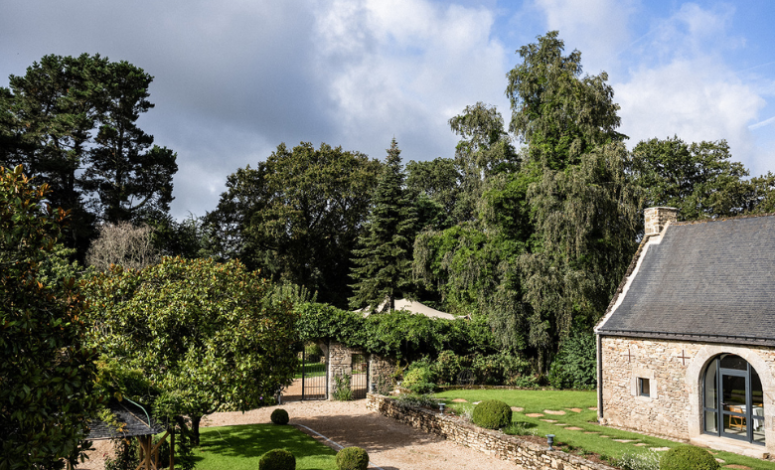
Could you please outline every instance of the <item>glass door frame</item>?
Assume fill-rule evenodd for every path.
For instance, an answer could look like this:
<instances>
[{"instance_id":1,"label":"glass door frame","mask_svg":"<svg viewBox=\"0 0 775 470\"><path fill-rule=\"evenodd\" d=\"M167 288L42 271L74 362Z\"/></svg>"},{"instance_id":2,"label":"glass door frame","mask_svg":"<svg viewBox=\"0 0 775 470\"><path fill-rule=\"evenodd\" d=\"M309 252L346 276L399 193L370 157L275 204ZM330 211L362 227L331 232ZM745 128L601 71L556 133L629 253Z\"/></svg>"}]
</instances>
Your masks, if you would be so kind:
<instances>
[{"instance_id":1,"label":"glass door frame","mask_svg":"<svg viewBox=\"0 0 775 470\"><path fill-rule=\"evenodd\" d=\"M753 408L753 400L751 384L752 365L746 361L746 370L721 368L721 359L728 354L721 354L714 358L705 369L702 382L702 405L703 433L740 440L759 445L766 445L764 443L753 440L754 423ZM723 376L742 377L745 381L745 413L738 413L725 410L723 400L724 393L723 386ZM746 428L745 436L724 432L724 420L724 416L733 416L745 418ZM715 382L716 394L716 408L707 407L706 396L708 392L706 388L707 381L706 376L712 367L715 368L716 374ZM707 431L706 419L708 412L715 412L717 432Z\"/></svg>"}]
</instances>

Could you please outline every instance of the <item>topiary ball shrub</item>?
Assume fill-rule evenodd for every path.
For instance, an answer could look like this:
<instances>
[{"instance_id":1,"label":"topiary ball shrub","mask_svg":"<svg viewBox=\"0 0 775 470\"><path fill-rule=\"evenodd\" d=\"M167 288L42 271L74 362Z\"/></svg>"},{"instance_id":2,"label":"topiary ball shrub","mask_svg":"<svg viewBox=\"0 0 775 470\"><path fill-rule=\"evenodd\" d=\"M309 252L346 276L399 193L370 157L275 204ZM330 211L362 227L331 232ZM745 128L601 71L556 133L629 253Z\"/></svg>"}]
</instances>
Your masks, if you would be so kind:
<instances>
[{"instance_id":1,"label":"topiary ball shrub","mask_svg":"<svg viewBox=\"0 0 775 470\"><path fill-rule=\"evenodd\" d=\"M292 453L283 449L274 449L263 455L259 462L259 470L296 470L296 460Z\"/></svg>"},{"instance_id":2,"label":"topiary ball shrub","mask_svg":"<svg viewBox=\"0 0 775 470\"><path fill-rule=\"evenodd\" d=\"M271 414L270 418L273 423L279 425L286 425L289 421L289 414L283 409L279 408L274 410Z\"/></svg>"},{"instance_id":3,"label":"topiary ball shrub","mask_svg":"<svg viewBox=\"0 0 775 470\"><path fill-rule=\"evenodd\" d=\"M348 447L338 451L336 458L337 470L366 470L368 466L369 460L368 454L364 449L357 447Z\"/></svg>"},{"instance_id":4,"label":"topiary ball shrub","mask_svg":"<svg viewBox=\"0 0 775 470\"><path fill-rule=\"evenodd\" d=\"M508 426L511 422L512 418L512 411L509 405L501 401L495 400L485 400L478 404L474 409L472 417L472 421L478 426L489 429L497 429Z\"/></svg>"},{"instance_id":5,"label":"topiary ball shrub","mask_svg":"<svg viewBox=\"0 0 775 470\"><path fill-rule=\"evenodd\" d=\"M660 470L718 470L720 466L711 453L704 449L691 446L679 446L668 451L661 457L659 466Z\"/></svg>"}]
</instances>

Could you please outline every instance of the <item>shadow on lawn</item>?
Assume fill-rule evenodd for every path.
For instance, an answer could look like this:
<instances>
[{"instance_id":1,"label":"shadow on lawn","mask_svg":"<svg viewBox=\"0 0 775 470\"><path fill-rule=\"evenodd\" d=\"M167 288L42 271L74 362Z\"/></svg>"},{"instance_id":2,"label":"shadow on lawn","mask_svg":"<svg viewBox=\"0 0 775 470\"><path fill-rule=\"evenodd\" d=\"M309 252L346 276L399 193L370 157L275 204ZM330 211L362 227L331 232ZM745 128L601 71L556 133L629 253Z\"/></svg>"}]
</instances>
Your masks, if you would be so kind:
<instances>
[{"instance_id":1,"label":"shadow on lawn","mask_svg":"<svg viewBox=\"0 0 775 470\"><path fill-rule=\"evenodd\" d=\"M253 457L258 458L270 450L280 448L284 448L292 452L296 458L315 456L335 455L336 452L326 447L308 445L308 436L300 433L294 426L279 426L268 424L259 424L257 425L244 425L203 428L200 447L194 450L195 455L200 452L204 452L232 457L248 458Z\"/></svg>"}]
</instances>

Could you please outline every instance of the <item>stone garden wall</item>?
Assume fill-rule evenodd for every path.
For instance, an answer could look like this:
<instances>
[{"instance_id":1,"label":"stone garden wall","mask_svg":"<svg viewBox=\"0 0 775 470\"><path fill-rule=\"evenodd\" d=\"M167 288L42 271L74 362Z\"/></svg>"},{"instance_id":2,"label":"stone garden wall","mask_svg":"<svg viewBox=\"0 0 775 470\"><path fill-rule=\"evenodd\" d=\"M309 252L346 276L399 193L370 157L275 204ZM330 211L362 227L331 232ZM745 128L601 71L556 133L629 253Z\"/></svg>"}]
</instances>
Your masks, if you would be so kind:
<instances>
[{"instance_id":1,"label":"stone garden wall","mask_svg":"<svg viewBox=\"0 0 775 470\"><path fill-rule=\"evenodd\" d=\"M513 462L520 468L527 470L613 470L613 467L589 461L576 456L559 451L548 451L546 446L540 445L498 432L485 429L463 422L459 419L421 408L396 404L395 399L370 393L367 398L367 408L429 433L435 434L458 444L475 449L483 453Z\"/></svg>"}]
</instances>

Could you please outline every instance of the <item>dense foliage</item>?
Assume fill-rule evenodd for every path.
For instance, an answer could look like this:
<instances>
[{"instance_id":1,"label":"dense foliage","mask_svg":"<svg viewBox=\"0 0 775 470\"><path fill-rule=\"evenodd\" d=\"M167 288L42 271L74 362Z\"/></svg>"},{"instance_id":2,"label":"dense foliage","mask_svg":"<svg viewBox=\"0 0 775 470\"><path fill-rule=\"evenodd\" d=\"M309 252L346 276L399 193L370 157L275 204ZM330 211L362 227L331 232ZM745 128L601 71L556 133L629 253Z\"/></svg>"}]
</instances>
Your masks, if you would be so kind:
<instances>
[{"instance_id":1,"label":"dense foliage","mask_svg":"<svg viewBox=\"0 0 775 470\"><path fill-rule=\"evenodd\" d=\"M549 382L553 387L561 389L568 388L580 389L593 388L596 384L596 351L595 338L593 334L580 331L576 331L567 339L562 344L549 370L548 377Z\"/></svg>"},{"instance_id":2,"label":"dense foliage","mask_svg":"<svg viewBox=\"0 0 775 470\"><path fill-rule=\"evenodd\" d=\"M0 358L0 470L33 468L48 469L64 468L66 462L75 465L89 442L83 442L88 432L87 421L95 413L97 404L92 391L96 368L94 350L86 346L83 299L74 288L72 278L61 282L54 278L45 283L40 279L41 265L57 246L59 228L66 216L62 210L53 210L43 202L50 190L47 184L35 187L19 166L12 170L0 169Z\"/></svg>"},{"instance_id":3,"label":"dense foliage","mask_svg":"<svg viewBox=\"0 0 775 470\"><path fill-rule=\"evenodd\" d=\"M296 328L302 342L326 338L340 342L349 347L361 348L370 353L410 360L418 359L425 355L437 355L444 350L450 350L462 355L495 353L496 347L485 319L461 320L432 319L422 315L415 315L402 311L397 311L365 317L361 314L342 310L325 304L306 303L295 306L295 311L299 315Z\"/></svg>"},{"instance_id":4,"label":"dense foliage","mask_svg":"<svg viewBox=\"0 0 775 470\"><path fill-rule=\"evenodd\" d=\"M94 326L93 342L106 357L120 360L112 365L118 378L133 373L147 383L147 387L136 386L132 399L150 404L159 418L181 422L183 416L191 417L194 445L198 444L198 428L202 416L218 410L248 410L260 406L281 387L290 383L298 363L292 349L296 338L294 327L297 316L291 311L291 303L272 295L272 285L236 261L223 264L208 260L186 260L179 258L165 258L161 263L138 271L116 266L90 280L83 288L90 305L88 315ZM120 393L131 394L130 383L125 382L115 387Z\"/></svg>"},{"instance_id":5,"label":"dense foliage","mask_svg":"<svg viewBox=\"0 0 775 470\"><path fill-rule=\"evenodd\" d=\"M661 457L659 466L660 470L716 470L721 467L714 457L708 450L692 446L680 446L669 450Z\"/></svg>"},{"instance_id":6,"label":"dense foliage","mask_svg":"<svg viewBox=\"0 0 775 470\"><path fill-rule=\"evenodd\" d=\"M137 127L139 116L155 106L149 102L148 88L153 78L140 68L126 62L110 62L108 58L84 54L78 57L48 55L28 68L24 76L10 76L8 89L0 88L0 165L13 166L24 163L27 173L50 185L51 191L46 197L52 205L71 211L71 222L64 232L64 242L67 247L77 249L78 258L82 261L98 221L141 220L151 214L166 214L172 199L172 176L177 172L176 153L166 148L153 145L154 138Z\"/></svg>"},{"instance_id":7,"label":"dense foliage","mask_svg":"<svg viewBox=\"0 0 775 470\"><path fill-rule=\"evenodd\" d=\"M369 463L369 457L367 452L363 449L359 447L347 447L342 449L337 453L336 462L338 470L367 470Z\"/></svg>"},{"instance_id":8,"label":"dense foliage","mask_svg":"<svg viewBox=\"0 0 775 470\"><path fill-rule=\"evenodd\" d=\"M284 143L254 169L249 166L229 176L227 180L227 191L222 195L217 209L207 214L205 224L210 228L214 254L221 259L240 259L251 269L261 269L263 275L277 281L283 279L318 292L320 300L343 307L347 305L352 252L369 210L371 191L376 184L380 163L357 152L350 152L323 144L316 150L310 143L302 143L290 150Z\"/></svg>"},{"instance_id":9,"label":"dense foliage","mask_svg":"<svg viewBox=\"0 0 775 470\"><path fill-rule=\"evenodd\" d=\"M393 140L371 201L372 207L366 223L365 229L358 241L358 247L354 252L354 265L349 276L353 279L353 295L350 299L350 307L356 309L366 308L371 312L394 310L394 300L413 296L412 267L412 249L416 219L415 206L409 201L409 195L404 188L405 177L401 163L400 152L396 140Z\"/></svg>"},{"instance_id":10,"label":"dense foliage","mask_svg":"<svg viewBox=\"0 0 775 470\"><path fill-rule=\"evenodd\" d=\"M502 401L494 400L483 400L473 410L472 420L475 425L489 429L497 429L505 427L511 423L512 417L512 411L510 406Z\"/></svg>"}]
</instances>

